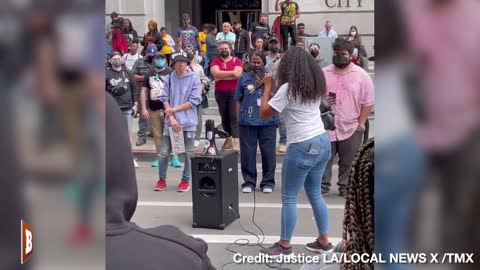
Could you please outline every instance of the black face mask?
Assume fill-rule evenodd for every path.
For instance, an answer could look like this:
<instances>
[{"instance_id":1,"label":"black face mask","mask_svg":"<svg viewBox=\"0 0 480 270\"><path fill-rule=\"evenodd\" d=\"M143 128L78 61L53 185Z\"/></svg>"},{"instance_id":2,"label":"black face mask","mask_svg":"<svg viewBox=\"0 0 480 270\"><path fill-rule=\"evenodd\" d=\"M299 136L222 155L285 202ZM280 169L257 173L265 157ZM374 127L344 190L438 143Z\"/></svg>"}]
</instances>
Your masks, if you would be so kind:
<instances>
[{"instance_id":1,"label":"black face mask","mask_svg":"<svg viewBox=\"0 0 480 270\"><path fill-rule=\"evenodd\" d=\"M152 63L153 57L154 56L148 56L145 58L145 62L149 63L150 65Z\"/></svg>"},{"instance_id":2,"label":"black face mask","mask_svg":"<svg viewBox=\"0 0 480 270\"><path fill-rule=\"evenodd\" d=\"M186 55L188 56L187 57L189 61L192 61L195 55L190 53Z\"/></svg>"},{"instance_id":3,"label":"black face mask","mask_svg":"<svg viewBox=\"0 0 480 270\"><path fill-rule=\"evenodd\" d=\"M258 74L260 74L264 72L264 67L262 66L251 66L251 70Z\"/></svg>"},{"instance_id":4,"label":"black face mask","mask_svg":"<svg viewBox=\"0 0 480 270\"><path fill-rule=\"evenodd\" d=\"M317 58L320 52L318 51L310 51L310 55L311 54L313 58Z\"/></svg>"},{"instance_id":5,"label":"black face mask","mask_svg":"<svg viewBox=\"0 0 480 270\"><path fill-rule=\"evenodd\" d=\"M333 60L333 64L337 67L341 69L345 68L346 67L350 64L350 59L344 56L340 55L335 55L332 60Z\"/></svg>"},{"instance_id":6,"label":"black face mask","mask_svg":"<svg viewBox=\"0 0 480 270\"><path fill-rule=\"evenodd\" d=\"M220 54L221 57L224 58L229 58L227 57L231 54L227 51L221 51Z\"/></svg>"},{"instance_id":7,"label":"black face mask","mask_svg":"<svg viewBox=\"0 0 480 270\"><path fill-rule=\"evenodd\" d=\"M271 52L275 54L279 52L279 48L277 47L271 47L269 48Z\"/></svg>"}]
</instances>

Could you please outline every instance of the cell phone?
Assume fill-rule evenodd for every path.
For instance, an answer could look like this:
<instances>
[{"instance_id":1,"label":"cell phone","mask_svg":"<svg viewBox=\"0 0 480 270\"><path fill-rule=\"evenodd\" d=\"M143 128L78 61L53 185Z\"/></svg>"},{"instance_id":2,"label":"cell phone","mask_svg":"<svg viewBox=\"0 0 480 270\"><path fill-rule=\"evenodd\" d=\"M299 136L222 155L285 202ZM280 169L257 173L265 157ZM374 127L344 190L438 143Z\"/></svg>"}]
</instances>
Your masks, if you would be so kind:
<instances>
[{"instance_id":1,"label":"cell phone","mask_svg":"<svg viewBox=\"0 0 480 270\"><path fill-rule=\"evenodd\" d=\"M336 93L330 92L328 93L330 94L328 94L330 98L335 99L336 99Z\"/></svg>"},{"instance_id":2,"label":"cell phone","mask_svg":"<svg viewBox=\"0 0 480 270\"><path fill-rule=\"evenodd\" d=\"M312 143L310 146L309 150L308 151L309 154L319 154L322 146L320 143Z\"/></svg>"}]
</instances>

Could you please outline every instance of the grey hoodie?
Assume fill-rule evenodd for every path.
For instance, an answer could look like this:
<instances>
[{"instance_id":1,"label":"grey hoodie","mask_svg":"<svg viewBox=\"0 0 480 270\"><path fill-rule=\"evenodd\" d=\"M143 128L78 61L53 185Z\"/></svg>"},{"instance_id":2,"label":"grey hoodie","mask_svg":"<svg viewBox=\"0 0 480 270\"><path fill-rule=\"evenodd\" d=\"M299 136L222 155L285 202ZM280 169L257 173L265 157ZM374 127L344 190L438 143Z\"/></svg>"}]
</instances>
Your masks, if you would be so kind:
<instances>
[{"instance_id":1,"label":"grey hoodie","mask_svg":"<svg viewBox=\"0 0 480 270\"><path fill-rule=\"evenodd\" d=\"M164 103L167 102L172 107L179 106L190 101L191 108L185 111L176 112L174 116L176 120L181 126L184 131L196 131L197 125L197 106L202 102L200 78L193 72L188 72L184 75L180 77L177 76L176 72L172 72L169 76L165 78L165 87L159 99ZM171 126L168 117L166 117L165 122L167 126Z\"/></svg>"}]
</instances>

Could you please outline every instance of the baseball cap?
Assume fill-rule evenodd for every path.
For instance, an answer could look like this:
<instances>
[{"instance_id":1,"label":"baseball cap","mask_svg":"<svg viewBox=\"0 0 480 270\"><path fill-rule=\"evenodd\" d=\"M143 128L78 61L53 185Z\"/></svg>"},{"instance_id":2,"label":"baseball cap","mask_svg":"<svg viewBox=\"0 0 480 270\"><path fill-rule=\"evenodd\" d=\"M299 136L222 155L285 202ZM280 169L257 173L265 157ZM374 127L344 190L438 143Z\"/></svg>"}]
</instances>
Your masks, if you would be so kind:
<instances>
[{"instance_id":1,"label":"baseball cap","mask_svg":"<svg viewBox=\"0 0 480 270\"><path fill-rule=\"evenodd\" d=\"M275 36L271 36L268 41L268 43L273 42L273 41L279 43L279 41L277 37Z\"/></svg>"},{"instance_id":2,"label":"baseball cap","mask_svg":"<svg viewBox=\"0 0 480 270\"><path fill-rule=\"evenodd\" d=\"M153 56L158 52L158 48L155 44L151 44L147 46L146 51L146 56Z\"/></svg>"},{"instance_id":3,"label":"baseball cap","mask_svg":"<svg viewBox=\"0 0 480 270\"><path fill-rule=\"evenodd\" d=\"M157 52L154 57L157 58L166 58L166 56L161 52Z\"/></svg>"},{"instance_id":4,"label":"baseball cap","mask_svg":"<svg viewBox=\"0 0 480 270\"><path fill-rule=\"evenodd\" d=\"M186 52L179 52L172 54L172 61L174 62L179 61L183 61L189 63L190 61L188 59Z\"/></svg>"}]
</instances>

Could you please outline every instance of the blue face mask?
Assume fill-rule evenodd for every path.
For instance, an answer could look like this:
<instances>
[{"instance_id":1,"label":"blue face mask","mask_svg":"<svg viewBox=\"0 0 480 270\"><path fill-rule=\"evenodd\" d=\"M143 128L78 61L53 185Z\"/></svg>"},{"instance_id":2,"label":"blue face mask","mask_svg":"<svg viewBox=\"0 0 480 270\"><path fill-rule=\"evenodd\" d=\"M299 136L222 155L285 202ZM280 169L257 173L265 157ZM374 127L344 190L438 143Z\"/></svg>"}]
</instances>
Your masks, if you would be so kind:
<instances>
[{"instance_id":1,"label":"blue face mask","mask_svg":"<svg viewBox=\"0 0 480 270\"><path fill-rule=\"evenodd\" d=\"M165 60L161 59L156 59L155 62L155 66L158 68L163 68L165 66L166 62Z\"/></svg>"}]
</instances>

